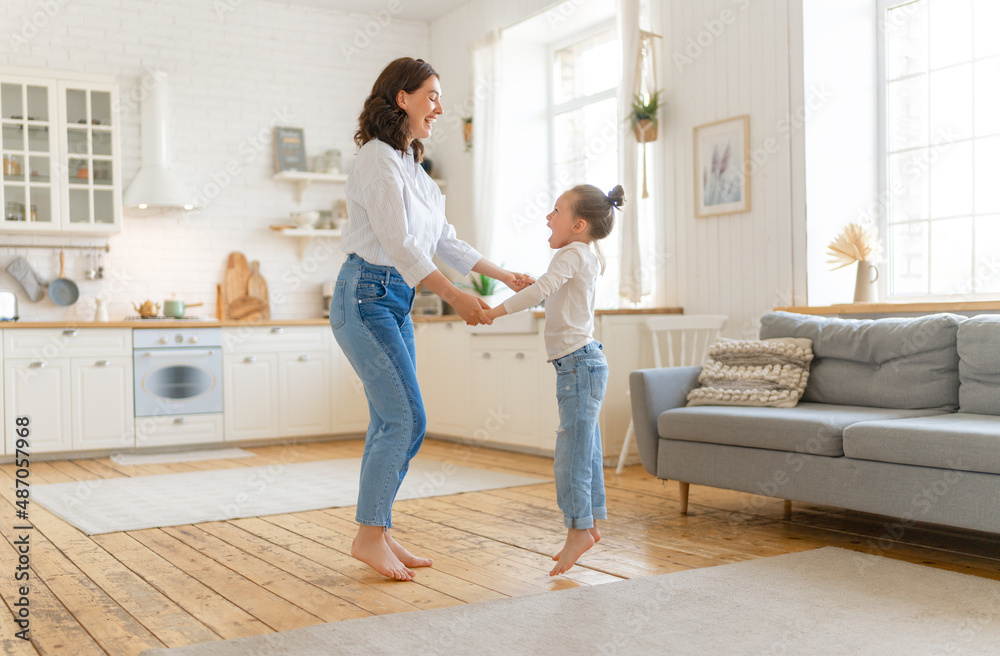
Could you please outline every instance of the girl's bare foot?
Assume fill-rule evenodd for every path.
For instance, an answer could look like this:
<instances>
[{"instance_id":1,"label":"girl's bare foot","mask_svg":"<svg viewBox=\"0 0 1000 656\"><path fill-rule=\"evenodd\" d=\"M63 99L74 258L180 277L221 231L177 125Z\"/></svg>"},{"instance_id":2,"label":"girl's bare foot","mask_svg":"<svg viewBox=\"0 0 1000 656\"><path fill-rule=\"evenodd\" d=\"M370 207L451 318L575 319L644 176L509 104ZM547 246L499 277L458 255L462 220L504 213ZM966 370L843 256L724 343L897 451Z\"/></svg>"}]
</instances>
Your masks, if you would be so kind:
<instances>
[{"instance_id":1,"label":"girl's bare foot","mask_svg":"<svg viewBox=\"0 0 1000 656\"><path fill-rule=\"evenodd\" d=\"M568 529L568 533L567 538L562 550L560 552L558 561L554 568L550 571L550 576L562 574L569 570L586 551L593 547L596 541L589 529Z\"/></svg>"},{"instance_id":2,"label":"girl's bare foot","mask_svg":"<svg viewBox=\"0 0 1000 656\"><path fill-rule=\"evenodd\" d=\"M595 544L601 540L601 534L595 523L594 527L587 529L590 533L594 540ZM561 551L552 557L552 561L558 561L562 555L562 551Z\"/></svg>"},{"instance_id":3,"label":"girl's bare foot","mask_svg":"<svg viewBox=\"0 0 1000 656\"><path fill-rule=\"evenodd\" d=\"M390 531L386 530L384 534L385 540L391 551L404 566L409 568L428 567L432 566L434 560L415 556L393 539Z\"/></svg>"},{"instance_id":4,"label":"girl's bare foot","mask_svg":"<svg viewBox=\"0 0 1000 656\"><path fill-rule=\"evenodd\" d=\"M385 528L380 526L359 525L358 532L352 543L350 555L368 565L384 576L398 580L405 581L412 580L414 572L410 570L394 555L385 538Z\"/></svg>"}]
</instances>

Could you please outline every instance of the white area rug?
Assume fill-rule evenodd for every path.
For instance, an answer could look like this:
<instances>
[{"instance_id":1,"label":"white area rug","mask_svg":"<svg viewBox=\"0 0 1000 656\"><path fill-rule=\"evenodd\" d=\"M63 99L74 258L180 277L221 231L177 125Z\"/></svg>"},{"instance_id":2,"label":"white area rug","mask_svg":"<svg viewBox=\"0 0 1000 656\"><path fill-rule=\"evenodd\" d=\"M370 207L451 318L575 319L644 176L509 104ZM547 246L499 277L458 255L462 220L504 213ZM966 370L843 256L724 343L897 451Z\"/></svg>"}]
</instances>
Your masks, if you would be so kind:
<instances>
[{"instance_id":1,"label":"white area rug","mask_svg":"<svg viewBox=\"0 0 1000 656\"><path fill-rule=\"evenodd\" d=\"M256 454L236 447L232 448L146 454L127 453L123 454L111 454L110 459L117 464L131 466L153 464L175 463L221 459L230 459L250 457L255 457Z\"/></svg>"},{"instance_id":2,"label":"white area rug","mask_svg":"<svg viewBox=\"0 0 1000 656\"><path fill-rule=\"evenodd\" d=\"M38 485L31 486L31 499L89 535L95 534L298 512L326 508L356 505L361 458L355 458L195 472ZM417 458L412 463L396 499L421 498L548 482L544 479L488 471Z\"/></svg>"},{"instance_id":3,"label":"white area rug","mask_svg":"<svg viewBox=\"0 0 1000 656\"><path fill-rule=\"evenodd\" d=\"M1000 653L1000 582L829 547L733 564L503 600L330 623L270 635L199 644L181 648L144 650L140 656L327 656L331 654L460 655L594 654L624 656L659 654L699 656L760 656L769 655L834 656L995 655Z\"/></svg>"}]
</instances>

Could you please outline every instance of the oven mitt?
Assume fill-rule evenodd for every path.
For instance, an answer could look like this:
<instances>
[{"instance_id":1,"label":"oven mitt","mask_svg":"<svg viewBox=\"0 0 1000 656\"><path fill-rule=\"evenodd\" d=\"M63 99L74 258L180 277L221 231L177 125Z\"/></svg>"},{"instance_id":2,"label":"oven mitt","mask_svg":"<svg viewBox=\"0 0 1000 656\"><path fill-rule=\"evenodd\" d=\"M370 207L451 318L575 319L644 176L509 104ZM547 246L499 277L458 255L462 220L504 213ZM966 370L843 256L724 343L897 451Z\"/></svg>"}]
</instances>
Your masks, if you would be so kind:
<instances>
[{"instance_id":1,"label":"oven mitt","mask_svg":"<svg viewBox=\"0 0 1000 656\"><path fill-rule=\"evenodd\" d=\"M17 256L6 268L7 272L17 280L23 287L28 297L32 302L36 302L40 300L45 296L45 292L43 288L44 283L28 262L23 256Z\"/></svg>"}]
</instances>

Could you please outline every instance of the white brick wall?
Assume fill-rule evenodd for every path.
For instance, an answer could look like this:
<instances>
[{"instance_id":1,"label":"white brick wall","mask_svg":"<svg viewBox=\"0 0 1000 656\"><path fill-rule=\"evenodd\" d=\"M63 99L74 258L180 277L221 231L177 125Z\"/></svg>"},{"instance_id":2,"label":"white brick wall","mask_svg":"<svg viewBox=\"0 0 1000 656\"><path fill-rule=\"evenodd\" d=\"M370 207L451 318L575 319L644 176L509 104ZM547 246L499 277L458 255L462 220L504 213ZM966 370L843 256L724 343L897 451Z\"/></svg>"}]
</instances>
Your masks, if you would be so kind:
<instances>
[{"instance_id":1,"label":"white brick wall","mask_svg":"<svg viewBox=\"0 0 1000 656\"><path fill-rule=\"evenodd\" d=\"M388 2L365 3L365 13L349 14L262 0L163 0L155 3L136 0L4 0L0 5L0 64L116 76L125 114L122 122L123 180L128 184L140 166L139 107L131 99L146 68L157 68L169 73L171 163L191 189L205 192L228 163L236 162L240 171L202 210L141 218L126 215L123 233L110 238L111 253L104 256L107 276L102 282L84 279L87 259L83 251L66 251L67 274L81 286L81 301L65 309L47 299L30 304L16 281L3 271L15 254L25 255L45 279L58 275L58 251L9 247L10 242L104 244L91 238L11 238L0 234L0 287L18 290L23 320L90 320L96 295L111 296L111 318L134 314L130 304L149 298L159 302L173 294L189 303L205 302L189 313L214 315L217 283L222 283L227 254L235 249L261 262L261 272L269 284L274 318L320 317L320 282L334 278L343 259L337 241L316 240L301 259L296 240L277 235L267 227L297 208L293 186L273 181L273 148L268 127L276 114L288 115L287 125L305 128L307 153L311 156L333 147L342 150L345 166L350 165L357 114L380 69L399 56L429 57L429 25L395 19L375 30L374 12L386 8ZM343 189L330 185L312 185L306 193L301 209L329 209ZM370 44L348 57L342 51L368 26ZM26 44L17 41L26 19L42 25ZM216 12L219 6L232 6L232 11Z\"/></svg>"}]
</instances>

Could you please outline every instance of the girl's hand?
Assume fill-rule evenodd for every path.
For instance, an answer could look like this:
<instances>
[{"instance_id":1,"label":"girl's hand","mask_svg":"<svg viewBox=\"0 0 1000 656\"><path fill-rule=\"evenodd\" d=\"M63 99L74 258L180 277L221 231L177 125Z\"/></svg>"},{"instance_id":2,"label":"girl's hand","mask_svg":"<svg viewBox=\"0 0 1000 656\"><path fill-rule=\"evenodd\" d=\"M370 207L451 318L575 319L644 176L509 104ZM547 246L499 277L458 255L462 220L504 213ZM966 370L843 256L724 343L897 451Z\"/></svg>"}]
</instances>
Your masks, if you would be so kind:
<instances>
[{"instance_id":1,"label":"girl's hand","mask_svg":"<svg viewBox=\"0 0 1000 656\"><path fill-rule=\"evenodd\" d=\"M468 325L491 324L493 320L487 315L486 311L490 307L480 298L463 292L457 297L454 300L451 304L459 315Z\"/></svg>"}]
</instances>

